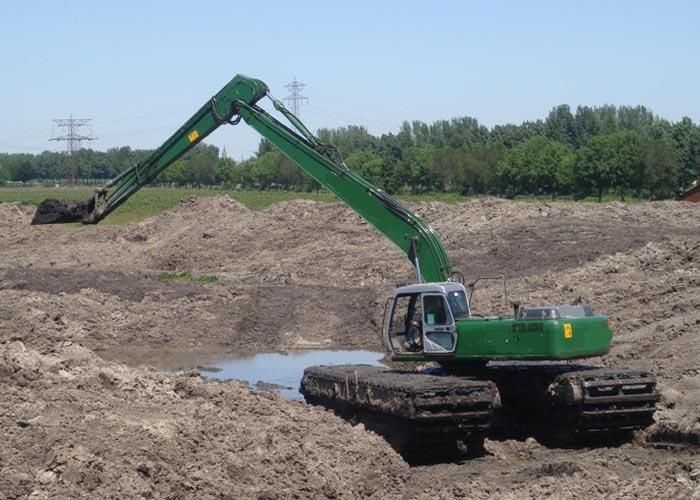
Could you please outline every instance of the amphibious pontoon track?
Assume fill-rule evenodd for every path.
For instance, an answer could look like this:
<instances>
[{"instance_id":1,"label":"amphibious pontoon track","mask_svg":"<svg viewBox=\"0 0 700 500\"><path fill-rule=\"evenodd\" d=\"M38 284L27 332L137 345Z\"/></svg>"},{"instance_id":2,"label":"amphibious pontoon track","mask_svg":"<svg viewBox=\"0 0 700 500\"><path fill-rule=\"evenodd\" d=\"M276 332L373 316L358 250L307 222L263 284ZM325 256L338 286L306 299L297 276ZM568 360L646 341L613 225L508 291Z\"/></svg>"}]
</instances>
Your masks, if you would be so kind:
<instances>
[{"instance_id":1,"label":"amphibious pontoon track","mask_svg":"<svg viewBox=\"0 0 700 500\"><path fill-rule=\"evenodd\" d=\"M603 439L607 441L628 437L632 431L641 430L652 424L655 405L659 398L654 375L646 371L627 369L613 369L571 365L511 365L489 367L479 373L478 378L492 380L497 384L502 404L497 421L495 427L501 433L512 434L515 429L523 429L556 444L575 444Z\"/></svg>"},{"instance_id":2,"label":"amphibious pontoon track","mask_svg":"<svg viewBox=\"0 0 700 500\"><path fill-rule=\"evenodd\" d=\"M343 365L339 366L316 366L305 369L301 384L301 391L307 401L333 410L340 415L351 420L362 422L365 426L381 435L410 462L427 462L453 458L461 453L478 454L482 451L484 438L492 420L492 411L497 400L497 392L493 383L458 377L426 375L418 373L393 371L383 368L364 365Z\"/></svg>"}]
</instances>

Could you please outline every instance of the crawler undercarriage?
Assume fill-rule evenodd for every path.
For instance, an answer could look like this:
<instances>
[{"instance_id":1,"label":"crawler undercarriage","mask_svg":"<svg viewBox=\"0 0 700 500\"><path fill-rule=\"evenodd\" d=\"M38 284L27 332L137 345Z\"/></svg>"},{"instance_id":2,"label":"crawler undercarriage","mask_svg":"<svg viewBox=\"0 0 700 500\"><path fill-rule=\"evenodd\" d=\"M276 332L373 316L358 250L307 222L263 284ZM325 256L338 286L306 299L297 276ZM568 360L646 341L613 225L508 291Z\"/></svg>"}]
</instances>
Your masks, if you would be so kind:
<instances>
[{"instance_id":1,"label":"crawler undercarriage","mask_svg":"<svg viewBox=\"0 0 700 500\"><path fill-rule=\"evenodd\" d=\"M453 459L465 455L478 455L482 450L484 437L489 433L510 437L536 436L543 443L561 446L617 442L630 436L633 431L645 428L652 423L658 396L655 377L650 373L637 370L597 368L573 365L533 364L494 364L468 373L450 374L401 372L361 365L321 366L306 369L300 388L308 402L323 406L354 422L361 422L368 428L384 436L407 461L415 463Z\"/></svg>"},{"instance_id":2,"label":"crawler undercarriage","mask_svg":"<svg viewBox=\"0 0 700 500\"><path fill-rule=\"evenodd\" d=\"M430 375L417 373L395 371L364 365L343 365L339 366L317 366L306 369L301 384L301 392L309 403L323 406L354 422L359 422L386 438L407 461L417 463L451 459L463 453L471 455L479 454L483 449L483 442L491 423L493 410L497 403L497 392L493 383L460 377Z\"/></svg>"}]
</instances>

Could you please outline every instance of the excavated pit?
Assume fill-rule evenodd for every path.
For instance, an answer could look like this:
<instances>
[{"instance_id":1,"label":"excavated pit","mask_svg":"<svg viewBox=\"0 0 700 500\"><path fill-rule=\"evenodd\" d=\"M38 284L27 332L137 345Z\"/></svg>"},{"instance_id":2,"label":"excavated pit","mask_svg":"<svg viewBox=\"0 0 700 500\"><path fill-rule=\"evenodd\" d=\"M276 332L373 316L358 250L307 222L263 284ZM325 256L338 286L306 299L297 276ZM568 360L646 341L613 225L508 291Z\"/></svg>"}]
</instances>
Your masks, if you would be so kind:
<instances>
[{"instance_id":1,"label":"excavated pit","mask_svg":"<svg viewBox=\"0 0 700 500\"><path fill-rule=\"evenodd\" d=\"M34 209L18 204L0 204L0 449L0 496L10 498L132 497L343 498L544 498L548 497L693 498L699 487L700 336L700 206L685 203L593 204L526 202L480 199L454 205L422 202L411 207L429 221L444 242L454 265L470 279L499 273L508 277L508 296L530 304L563 303L579 298L608 316L616 338L609 355L590 363L613 369L627 367L655 374L660 395L653 427L624 445L572 449L545 447L532 438L485 440L485 455L462 464L444 463L410 469L385 441L360 425L352 426L327 411L230 382L204 381L196 371L173 374L123 365L117 354L108 361L93 354L98 351L165 349L174 352L262 352L309 348L380 349L379 333L386 298L396 283L414 278L410 266L398 251L342 205L295 201L253 212L228 197L188 198L175 208L137 224L122 226L30 226ZM475 311L487 314L506 312L501 286L486 286L477 290ZM192 279L164 280L158 276L185 273ZM201 276L217 276L216 284L197 281Z\"/></svg>"}]
</instances>

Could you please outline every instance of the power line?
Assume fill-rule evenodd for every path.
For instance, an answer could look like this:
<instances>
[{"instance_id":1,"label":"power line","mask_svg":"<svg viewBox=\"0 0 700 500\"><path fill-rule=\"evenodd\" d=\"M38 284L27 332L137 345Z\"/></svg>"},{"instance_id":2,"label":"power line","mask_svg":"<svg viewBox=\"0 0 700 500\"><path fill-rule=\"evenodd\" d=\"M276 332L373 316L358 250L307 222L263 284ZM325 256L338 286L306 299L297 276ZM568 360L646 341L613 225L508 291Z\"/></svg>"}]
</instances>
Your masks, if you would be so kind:
<instances>
[{"instance_id":1,"label":"power line","mask_svg":"<svg viewBox=\"0 0 700 500\"><path fill-rule=\"evenodd\" d=\"M302 95L301 92L304 88L306 84L300 82L294 77L293 81L285 86L290 92L290 95L284 98L283 100L291 103L291 110L294 115L299 116L299 112L300 104L308 103L308 98Z\"/></svg>"},{"instance_id":2,"label":"power line","mask_svg":"<svg viewBox=\"0 0 700 500\"><path fill-rule=\"evenodd\" d=\"M82 141L91 141L96 139L92 134L92 129L90 123L91 119L76 119L72 116L68 119L56 119L52 120L54 124L52 130L52 136L48 141L65 141L67 144L67 150L69 155L67 172L66 173L68 178L74 181L77 176L77 168L74 153L79 150ZM79 130L84 127L89 127L89 135L79 133ZM55 135L56 128L66 131L61 135Z\"/></svg>"},{"instance_id":3,"label":"power line","mask_svg":"<svg viewBox=\"0 0 700 500\"><path fill-rule=\"evenodd\" d=\"M370 123L389 128L394 128L399 126L395 123L391 123L367 118L368 117L362 117L344 112L332 110L316 106L309 106L310 112L323 116L337 119L353 125L363 125L366 123Z\"/></svg>"}]
</instances>

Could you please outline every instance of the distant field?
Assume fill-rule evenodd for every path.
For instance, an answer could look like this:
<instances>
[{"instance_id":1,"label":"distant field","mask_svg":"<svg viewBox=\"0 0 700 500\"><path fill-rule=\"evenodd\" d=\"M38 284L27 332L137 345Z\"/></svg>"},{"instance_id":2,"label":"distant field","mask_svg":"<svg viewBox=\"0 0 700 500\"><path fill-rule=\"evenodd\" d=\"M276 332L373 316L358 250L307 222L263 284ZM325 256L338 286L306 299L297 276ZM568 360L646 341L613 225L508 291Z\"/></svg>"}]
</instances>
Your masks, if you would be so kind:
<instances>
[{"instance_id":1,"label":"distant field","mask_svg":"<svg viewBox=\"0 0 700 500\"><path fill-rule=\"evenodd\" d=\"M275 191L249 191L185 188L152 188L148 187L140 190L108 217L104 220L103 224L121 225L142 220L177 205L182 200L193 195L203 197L222 195L227 195L245 205L253 211L258 211L278 202L300 199L304 199L322 202L331 202L336 200L335 196L323 190L318 193ZM46 198L53 198L61 200L87 200L94 192L94 188L86 185L76 187L28 187L14 188L0 187L0 202L18 202L31 205L37 205ZM405 196L399 197L405 201L429 201L438 200L449 203L466 200L465 198L455 194Z\"/></svg>"},{"instance_id":2,"label":"distant field","mask_svg":"<svg viewBox=\"0 0 700 500\"><path fill-rule=\"evenodd\" d=\"M105 220L102 224L121 225L142 220L177 205L182 200L193 195L202 197L226 195L242 203L252 210L257 211L279 202L300 199L304 199L322 202L331 202L336 200L335 196L323 190L318 193L275 191L247 191L198 188L161 188L148 187L140 190ZM18 202L31 205L37 205L46 198L53 198L63 200L86 200L95 192L92 186L79 186L77 187L25 187L17 188L0 187L0 202ZM401 195L396 197L405 202L438 201L449 203L462 202L472 198L453 193L442 193L438 194L414 195ZM517 197L522 201L532 201L539 200L551 202L551 197ZM608 196L602 201L612 201L616 199ZM637 202L642 200L631 199L627 202ZM592 197L585 201L596 201ZM562 201L572 198L558 198Z\"/></svg>"},{"instance_id":3,"label":"distant field","mask_svg":"<svg viewBox=\"0 0 700 500\"><path fill-rule=\"evenodd\" d=\"M322 191L318 193L303 193L280 191L246 191L186 188L151 188L147 187L140 190L108 217L104 220L103 224L120 225L140 221L150 216L157 214L178 204L181 200L193 195L202 197L222 195L226 194L232 198L246 205L251 210L261 210L277 202L299 199L307 199L316 201L327 202L333 201L335 197L329 193ZM37 205L46 198L53 198L61 200L87 200L94 192L94 188L86 186L77 187L62 187L58 188L44 187L0 188L0 202L19 202L24 204Z\"/></svg>"}]
</instances>

